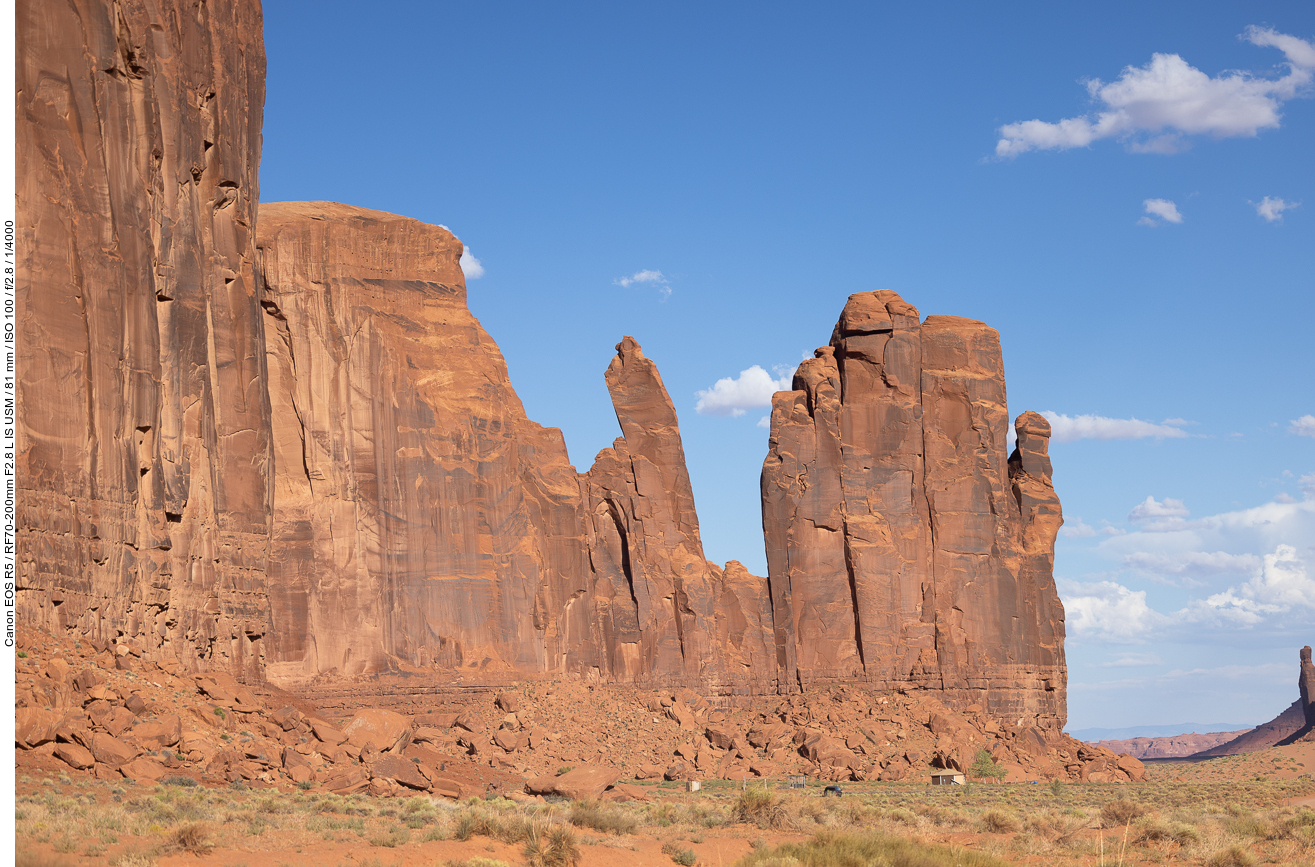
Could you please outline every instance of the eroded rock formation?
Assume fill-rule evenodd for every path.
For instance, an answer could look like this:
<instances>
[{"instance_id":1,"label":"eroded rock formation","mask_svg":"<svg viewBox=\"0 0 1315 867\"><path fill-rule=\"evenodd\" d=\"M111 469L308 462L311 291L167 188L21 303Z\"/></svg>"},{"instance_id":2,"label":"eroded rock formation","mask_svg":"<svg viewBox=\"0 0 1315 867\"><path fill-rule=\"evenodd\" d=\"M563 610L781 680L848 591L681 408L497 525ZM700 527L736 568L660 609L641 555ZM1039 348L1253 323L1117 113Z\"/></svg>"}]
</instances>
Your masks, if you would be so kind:
<instances>
[{"instance_id":1,"label":"eroded rock formation","mask_svg":"<svg viewBox=\"0 0 1315 867\"><path fill-rule=\"evenodd\" d=\"M259 4L78 0L55 6L24 0L18 4L19 303L18 607L25 622L134 648L133 658L293 686L359 677L469 676L468 684L557 675L755 695L828 681L941 691L951 704L1006 719L1041 744L1064 717L1063 616L1049 572L1061 512L1050 481L1046 421L1031 413L1017 420L1018 450L1006 460L1003 369L996 332L972 320L920 316L893 292L853 295L830 344L799 369L794 391L777 396L762 495L771 580L706 562L675 410L654 365L629 336L620 343L605 375L623 435L582 475L569 463L560 432L528 421L497 347L466 306L460 242L441 226L333 203L280 203L256 208L264 66Z\"/></svg>"},{"instance_id":2,"label":"eroded rock formation","mask_svg":"<svg viewBox=\"0 0 1315 867\"><path fill-rule=\"evenodd\" d=\"M17 608L23 621L105 637L123 635L196 666L259 674L260 640L270 625L264 583L270 516L271 442L252 235L255 219L265 63L258 1L198 5L177 0L73 0L64 4L19 0L16 10L16 146L18 267Z\"/></svg>"},{"instance_id":3,"label":"eroded rock formation","mask_svg":"<svg viewBox=\"0 0 1315 867\"><path fill-rule=\"evenodd\" d=\"M463 245L444 228L389 214L331 203L274 203L261 205L259 243L263 256L263 294L277 473L270 579L274 637L268 649L268 676L285 684L327 673L351 675L391 670L459 669L535 672L572 670L580 657L597 657L589 614L588 559L581 526L579 484L560 433L529 421L511 384L500 350L467 308L464 279L458 263Z\"/></svg>"},{"instance_id":4,"label":"eroded rock formation","mask_svg":"<svg viewBox=\"0 0 1315 867\"><path fill-rule=\"evenodd\" d=\"M1046 454L1050 425L1036 413L1024 413L1016 422L1019 446L1006 458L1007 415L1003 366L997 332L978 321L935 315L920 323L917 310L891 291L851 295L829 344L797 369L793 390L775 395L769 449L762 476L763 510L778 662L785 682L861 680L880 688L915 686L944 691L963 706L979 701L993 717L1034 723L1056 733L1063 726L1066 678L1063 650L1063 611L1052 577L1054 539L1062 520Z\"/></svg>"},{"instance_id":5,"label":"eroded rock formation","mask_svg":"<svg viewBox=\"0 0 1315 867\"><path fill-rule=\"evenodd\" d=\"M623 434L584 475L570 465L560 431L530 422L510 384L502 354L467 308L459 242L448 230L399 216L331 203L274 203L261 206L259 237L276 470L269 577L273 630L267 649L267 674L287 686L325 675L467 672L476 677L572 673L596 679L717 685L724 669L718 606L721 597L742 607L726 614L725 636L741 669L763 655L762 599L751 597L756 580L736 563L726 576L705 561L676 415L656 368L631 337L621 342L605 374Z\"/></svg>"},{"instance_id":6,"label":"eroded rock formation","mask_svg":"<svg viewBox=\"0 0 1315 867\"><path fill-rule=\"evenodd\" d=\"M1300 652L1300 660L1299 691L1306 722L1307 728L1315 728L1315 666L1312 662L1312 650L1310 646L1304 646Z\"/></svg>"},{"instance_id":7,"label":"eroded rock formation","mask_svg":"<svg viewBox=\"0 0 1315 867\"><path fill-rule=\"evenodd\" d=\"M675 411L655 365L631 336L616 346L617 352L605 376L623 436L598 455L592 468L583 476L592 566L603 632L614 635L612 669L628 681L640 676L683 679L694 682L712 675L721 665L715 652L716 582L703 553L697 517Z\"/></svg>"}]
</instances>

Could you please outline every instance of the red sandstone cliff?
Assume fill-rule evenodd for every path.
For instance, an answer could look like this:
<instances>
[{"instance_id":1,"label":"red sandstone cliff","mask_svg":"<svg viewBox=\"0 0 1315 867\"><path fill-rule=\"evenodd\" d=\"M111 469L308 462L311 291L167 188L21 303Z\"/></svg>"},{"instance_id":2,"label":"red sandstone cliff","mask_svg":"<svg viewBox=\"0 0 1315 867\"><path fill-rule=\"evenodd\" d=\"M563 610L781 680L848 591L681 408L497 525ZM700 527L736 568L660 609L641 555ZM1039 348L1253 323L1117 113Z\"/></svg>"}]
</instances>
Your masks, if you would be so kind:
<instances>
[{"instance_id":1,"label":"red sandstone cliff","mask_svg":"<svg viewBox=\"0 0 1315 867\"><path fill-rule=\"evenodd\" d=\"M624 435L582 476L569 464L561 433L527 420L497 346L467 309L459 241L445 229L394 215L331 203L274 203L261 206L259 239L276 468L269 578L273 630L267 649L267 676L287 686L319 677L401 672L481 677L572 673L606 681L674 682L706 687L720 684L726 642L741 668L758 664L764 639L759 580L734 563L726 575L705 561L675 412L656 368L631 337L621 343L605 375ZM719 630L719 603L729 605Z\"/></svg>"},{"instance_id":2,"label":"red sandstone cliff","mask_svg":"<svg viewBox=\"0 0 1315 867\"><path fill-rule=\"evenodd\" d=\"M274 635L268 650L269 676L284 684L330 672L348 676L401 668L541 672L571 670L573 656L590 653L590 623L567 604L587 591L578 484L560 433L527 420L497 346L467 309L459 242L445 229L394 215L331 203L262 204L259 235L275 449L274 529L269 571Z\"/></svg>"},{"instance_id":3,"label":"red sandstone cliff","mask_svg":"<svg viewBox=\"0 0 1315 867\"><path fill-rule=\"evenodd\" d=\"M1006 459L1006 410L1003 366L997 333L978 321L935 315L920 323L917 310L891 291L851 295L829 344L799 367L792 390L774 397L770 445L762 476L763 508L778 662L785 681L863 680L882 688L914 686L945 691L963 706L979 701L993 717L1029 722L1056 734L1064 725L1066 673L1063 652L1063 611L1051 575L1054 539L1062 520L1046 454L1050 426L1041 416L1026 412L1016 423L1020 447Z\"/></svg>"},{"instance_id":4,"label":"red sandstone cliff","mask_svg":"<svg viewBox=\"0 0 1315 867\"><path fill-rule=\"evenodd\" d=\"M919 315L892 292L853 295L829 346L800 368L795 391L777 396L762 491L771 580L706 563L675 411L655 366L628 337L605 373L623 435L582 475L569 464L560 433L527 420L497 347L466 308L459 241L440 226L332 203L279 203L256 208L264 62L258 5L86 0L53 6L18 3L19 307L19 609L26 622L129 642L135 654L292 685L388 672L490 680L557 674L758 694L824 680L859 680L879 689L919 686L1008 721L1037 742L1063 722L1063 615L1049 574L1060 511L1050 481L1046 421L1030 413L1018 419L1019 449L1006 461L1003 369L996 332L973 320Z\"/></svg>"},{"instance_id":5,"label":"red sandstone cliff","mask_svg":"<svg viewBox=\"0 0 1315 867\"><path fill-rule=\"evenodd\" d=\"M158 654L177 656L190 666L259 674L260 640L270 629L264 575L270 520L272 453L253 244L265 66L258 1L198 5L177 0L19 0L16 10L16 111L18 276L17 608L23 621L103 637L122 635Z\"/></svg>"}]
</instances>

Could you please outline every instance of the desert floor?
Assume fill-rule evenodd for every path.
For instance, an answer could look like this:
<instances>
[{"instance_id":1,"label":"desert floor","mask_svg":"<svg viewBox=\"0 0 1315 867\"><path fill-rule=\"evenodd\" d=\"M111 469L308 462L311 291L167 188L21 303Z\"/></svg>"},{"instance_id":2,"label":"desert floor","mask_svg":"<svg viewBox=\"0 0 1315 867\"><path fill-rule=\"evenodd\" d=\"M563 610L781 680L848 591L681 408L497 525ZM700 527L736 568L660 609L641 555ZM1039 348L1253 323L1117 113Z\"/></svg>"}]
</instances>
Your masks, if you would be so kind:
<instances>
[{"instance_id":1,"label":"desert floor","mask_svg":"<svg viewBox=\"0 0 1315 867\"><path fill-rule=\"evenodd\" d=\"M626 867L682 865L765 867L862 864L921 865L1090 865L1197 864L1215 867L1256 864L1315 865L1315 783L1307 770L1315 761L1310 744L1194 763L1152 764L1147 782L1138 784L973 784L963 787L934 787L911 783L847 784L842 798L826 797L820 784L797 790L712 781L693 794L677 783L642 784L649 800L615 804L501 798L455 801L423 795L409 798L337 796L296 789L209 788L181 782L146 785L71 776L57 765L21 765L15 821L20 865L105 864L127 867L299 865L355 867L359 865L441 865L445 867ZM865 839L885 849L855 849ZM779 853L775 848L791 842L802 846Z\"/></svg>"}]
</instances>

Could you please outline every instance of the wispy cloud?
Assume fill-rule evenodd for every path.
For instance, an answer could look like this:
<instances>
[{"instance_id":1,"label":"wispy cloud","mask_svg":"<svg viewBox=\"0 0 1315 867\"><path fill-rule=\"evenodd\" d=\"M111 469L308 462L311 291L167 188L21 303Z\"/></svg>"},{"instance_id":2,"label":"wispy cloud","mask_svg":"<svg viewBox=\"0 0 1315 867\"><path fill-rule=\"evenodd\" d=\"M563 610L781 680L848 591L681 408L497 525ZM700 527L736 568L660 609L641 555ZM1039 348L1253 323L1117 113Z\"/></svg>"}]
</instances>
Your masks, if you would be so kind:
<instances>
[{"instance_id":1,"label":"wispy cloud","mask_svg":"<svg viewBox=\"0 0 1315 867\"><path fill-rule=\"evenodd\" d=\"M1146 500L1136 506L1128 515L1128 520L1135 522L1143 522L1159 518L1178 517L1185 517L1191 513L1182 501L1167 497L1162 501L1158 501L1152 496L1148 496Z\"/></svg>"},{"instance_id":2,"label":"wispy cloud","mask_svg":"<svg viewBox=\"0 0 1315 867\"><path fill-rule=\"evenodd\" d=\"M776 368L777 374L775 378L759 365L754 365L740 373L739 377L719 379L711 388L695 392L698 399L695 409L697 413L710 416L737 417L743 415L749 409L770 407L773 393L791 388L794 371L792 367Z\"/></svg>"},{"instance_id":3,"label":"wispy cloud","mask_svg":"<svg viewBox=\"0 0 1315 867\"><path fill-rule=\"evenodd\" d=\"M1107 668L1138 667L1154 666L1163 664L1161 658L1154 653L1136 654L1126 653L1114 660L1096 664L1096 667Z\"/></svg>"},{"instance_id":4,"label":"wispy cloud","mask_svg":"<svg viewBox=\"0 0 1315 867\"><path fill-rule=\"evenodd\" d=\"M613 281L615 285L626 287L637 284L649 284L656 288L662 301L668 300L672 293L668 278L659 270L649 270L645 269L625 277L620 277Z\"/></svg>"},{"instance_id":5,"label":"wispy cloud","mask_svg":"<svg viewBox=\"0 0 1315 867\"><path fill-rule=\"evenodd\" d=\"M1081 517L1073 517L1071 518L1066 518L1064 526L1059 530L1059 534L1067 538L1089 538L1097 536L1097 530L1084 522Z\"/></svg>"},{"instance_id":6,"label":"wispy cloud","mask_svg":"<svg viewBox=\"0 0 1315 867\"><path fill-rule=\"evenodd\" d=\"M1085 83L1090 97L1100 105L1099 111L1050 123L1036 119L1001 126L995 156L1008 159L1033 150L1059 150L1087 146L1098 140L1109 138L1122 139L1133 152L1175 153L1188 147L1188 136L1209 135L1216 138L1256 136L1260 130L1279 127L1281 119L1280 106L1310 85L1315 64L1315 44L1268 28L1251 27L1240 37L1256 46L1277 48L1284 54L1288 73L1278 78L1262 78L1246 72L1227 72L1214 78L1195 68L1177 54L1154 54L1147 66L1127 66L1117 80L1107 83L1095 78Z\"/></svg>"},{"instance_id":7,"label":"wispy cloud","mask_svg":"<svg viewBox=\"0 0 1315 867\"><path fill-rule=\"evenodd\" d=\"M1268 222L1281 222L1283 212L1300 206L1301 202L1289 202L1281 198L1265 196L1260 203L1249 202L1256 210L1258 215Z\"/></svg>"},{"instance_id":8,"label":"wispy cloud","mask_svg":"<svg viewBox=\"0 0 1315 867\"><path fill-rule=\"evenodd\" d=\"M1289 431L1300 436L1315 438L1315 415L1308 414L1294 420L1289 423Z\"/></svg>"},{"instance_id":9,"label":"wispy cloud","mask_svg":"<svg viewBox=\"0 0 1315 867\"><path fill-rule=\"evenodd\" d=\"M1180 428L1187 423L1180 419L1171 419L1159 424L1140 420L1135 418L1122 419L1091 415L1068 416L1050 411L1042 411L1042 415L1051 423L1053 440L1060 442L1071 442L1083 439L1109 440L1149 438L1183 438L1188 434Z\"/></svg>"},{"instance_id":10,"label":"wispy cloud","mask_svg":"<svg viewBox=\"0 0 1315 867\"><path fill-rule=\"evenodd\" d=\"M1155 226L1162 224L1154 218L1158 217L1162 221L1175 224L1183 223L1183 218L1176 205L1173 201L1164 199L1147 199L1143 201L1144 210L1147 215L1138 220L1138 225Z\"/></svg>"},{"instance_id":11,"label":"wispy cloud","mask_svg":"<svg viewBox=\"0 0 1315 867\"><path fill-rule=\"evenodd\" d=\"M462 254L459 261L459 264L467 280L477 279L485 275L485 270L480 260L473 255L469 247L463 244Z\"/></svg>"}]
</instances>

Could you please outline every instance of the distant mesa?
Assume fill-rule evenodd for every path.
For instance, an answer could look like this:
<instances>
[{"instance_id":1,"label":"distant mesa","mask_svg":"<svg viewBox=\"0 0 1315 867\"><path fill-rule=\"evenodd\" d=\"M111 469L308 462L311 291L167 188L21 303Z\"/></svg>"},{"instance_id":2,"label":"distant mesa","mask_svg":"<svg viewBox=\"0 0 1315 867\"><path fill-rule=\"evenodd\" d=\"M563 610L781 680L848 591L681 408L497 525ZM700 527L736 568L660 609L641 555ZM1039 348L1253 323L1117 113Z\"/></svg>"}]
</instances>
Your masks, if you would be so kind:
<instances>
[{"instance_id":1,"label":"distant mesa","mask_svg":"<svg viewBox=\"0 0 1315 867\"><path fill-rule=\"evenodd\" d=\"M1195 758L1235 755L1263 750L1273 746L1315 741L1315 665L1312 665L1311 646L1304 646L1299 653L1300 665L1298 683L1300 697L1277 717L1222 744L1193 754Z\"/></svg>"}]
</instances>

